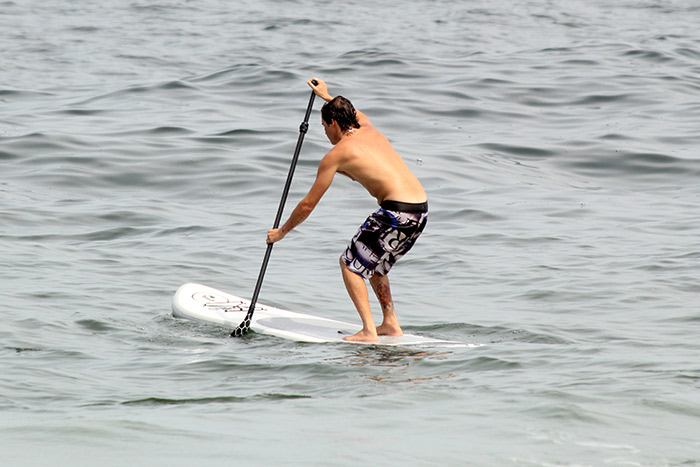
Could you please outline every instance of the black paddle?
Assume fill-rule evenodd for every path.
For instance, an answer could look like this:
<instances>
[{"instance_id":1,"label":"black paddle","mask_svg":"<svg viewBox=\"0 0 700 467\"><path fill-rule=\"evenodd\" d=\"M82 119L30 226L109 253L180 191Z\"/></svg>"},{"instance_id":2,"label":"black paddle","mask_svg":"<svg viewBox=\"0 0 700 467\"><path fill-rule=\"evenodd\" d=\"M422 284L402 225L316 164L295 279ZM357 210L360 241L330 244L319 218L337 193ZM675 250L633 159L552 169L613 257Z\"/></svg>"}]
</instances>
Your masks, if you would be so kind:
<instances>
[{"instance_id":1,"label":"black paddle","mask_svg":"<svg viewBox=\"0 0 700 467\"><path fill-rule=\"evenodd\" d=\"M275 220L272 228L276 230L279 226L295 169L303 142L305 134L308 130L308 122L313 105L316 92L312 91L304 120L300 126L300 131L294 155L291 164ZM259 274L255 290L246 316L239 326L231 333L231 337L241 337L249 330L255 307L263 281L269 259L271 255L273 244L268 244L267 248ZM311 82L316 85L319 83L315 80Z\"/></svg>"}]
</instances>

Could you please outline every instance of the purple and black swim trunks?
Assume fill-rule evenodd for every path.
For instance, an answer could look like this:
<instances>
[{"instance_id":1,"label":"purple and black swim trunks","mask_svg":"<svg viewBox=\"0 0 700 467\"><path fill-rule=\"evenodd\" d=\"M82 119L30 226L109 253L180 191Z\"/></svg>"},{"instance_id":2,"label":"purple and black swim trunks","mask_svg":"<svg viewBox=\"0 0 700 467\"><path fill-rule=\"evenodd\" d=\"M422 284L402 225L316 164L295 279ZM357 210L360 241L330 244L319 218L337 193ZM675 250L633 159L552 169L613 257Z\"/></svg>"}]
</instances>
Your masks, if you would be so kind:
<instances>
[{"instance_id":1,"label":"purple and black swim trunks","mask_svg":"<svg viewBox=\"0 0 700 467\"><path fill-rule=\"evenodd\" d=\"M428 203L407 203L385 200L377 211L370 215L355 235L342 256L342 260L349 270L367 279L376 273L382 275L386 275L395 263L411 249L427 223L428 211Z\"/></svg>"}]
</instances>

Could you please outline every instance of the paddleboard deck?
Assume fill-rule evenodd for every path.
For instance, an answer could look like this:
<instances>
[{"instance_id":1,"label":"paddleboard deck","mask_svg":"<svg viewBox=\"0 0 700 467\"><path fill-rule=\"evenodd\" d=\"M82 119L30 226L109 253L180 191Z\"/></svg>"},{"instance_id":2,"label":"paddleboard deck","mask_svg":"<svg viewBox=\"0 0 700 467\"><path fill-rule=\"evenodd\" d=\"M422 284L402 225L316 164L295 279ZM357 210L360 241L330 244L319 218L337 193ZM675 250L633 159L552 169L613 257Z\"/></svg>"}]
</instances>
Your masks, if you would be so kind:
<instances>
[{"instance_id":1,"label":"paddleboard deck","mask_svg":"<svg viewBox=\"0 0 700 467\"><path fill-rule=\"evenodd\" d=\"M255 332L301 342L323 343L340 342L355 344L367 344L369 343L343 341L343 337L352 335L360 330L361 326L349 323L281 309L257 303L250 327ZM250 301L204 285L193 283L181 285L174 295L172 303L172 313L174 317L215 324L230 328L236 328L245 317L250 305ZM403 346L452 347L471 347L477 345L408 334L401 336L380 336L378 342L371 345Z\"/></svg>"}]
</instances>

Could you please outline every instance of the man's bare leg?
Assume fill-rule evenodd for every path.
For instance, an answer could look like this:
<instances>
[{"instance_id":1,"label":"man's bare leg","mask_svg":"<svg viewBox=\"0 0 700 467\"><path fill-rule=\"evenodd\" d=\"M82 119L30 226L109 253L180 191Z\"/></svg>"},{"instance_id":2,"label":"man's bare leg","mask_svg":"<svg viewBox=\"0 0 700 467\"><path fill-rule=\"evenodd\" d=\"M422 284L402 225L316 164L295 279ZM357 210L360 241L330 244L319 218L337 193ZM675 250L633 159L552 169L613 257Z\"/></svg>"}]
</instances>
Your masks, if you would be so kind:
<instances>
[{"instance_id":1,"label":"man's bare leg","mask_svg":"<svg viewBox=\"0 0 700 467\"><path fill-rule=\"evenodd\" d=\"M363 277L350 271L346 266L341 258L340 262L343 279L348 293L356 308L361 318L363 325L363 329L354 335L342 338L345 340L350 341L378 342L377 331L370 308L368 291Z\"/></svg>"},{"instance_id":2,"label":"man's bare leg","mask_svg":"<svg viewBox=\"0 0 700 467\"><path fill-rule=\"evenodd\" d=\"M375 273L370 279L371 284L379 302L382 308L383 318L383 323L377 329L377 335L401 336L404 335L399 324L396 315L390 289L389 281L387 276Z\"/></svg>"}]
</instances>

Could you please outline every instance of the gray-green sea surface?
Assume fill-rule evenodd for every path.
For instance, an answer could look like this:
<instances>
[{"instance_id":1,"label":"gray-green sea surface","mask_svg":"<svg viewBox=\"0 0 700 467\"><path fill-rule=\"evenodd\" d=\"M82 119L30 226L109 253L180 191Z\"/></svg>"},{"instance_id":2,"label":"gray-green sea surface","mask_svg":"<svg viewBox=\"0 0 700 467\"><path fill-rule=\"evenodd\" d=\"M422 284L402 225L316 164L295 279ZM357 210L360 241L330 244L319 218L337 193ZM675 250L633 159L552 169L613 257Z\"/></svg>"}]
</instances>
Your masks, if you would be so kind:
<instances>
[{"instance_id":1,"label":"gray-green sea surface","mask_svg":"<svg viewBox=\"0 0 700 467\"><path fill-rule=\"evenodd\" d=\"M497 466L700 465L700 134L700 5L688 0L534 2L438 1L374 2L169 0L165 1L87 2L12 0L0 2L0 464L9 466L238 465L454 465ZM399 318L406 332L484 345L466 349L420 349L298 343L253 333L233 340L226 329L175 319L169 314L172 295L183 282L200 282L240 296L251 296L310 92L304 81L316 75L327 81L332 93L347 96L386 135L427 189L431 210L427 231L390 275ZM358 184L338 176L313 215L274 249L259 300L266 304L343 321L360 322L342 284L336 260L359 225L377 205ZM317 102L292 186L287 211L307 192L321 157L331 148L322 130Z\"/></svg>"}]
</instances>

